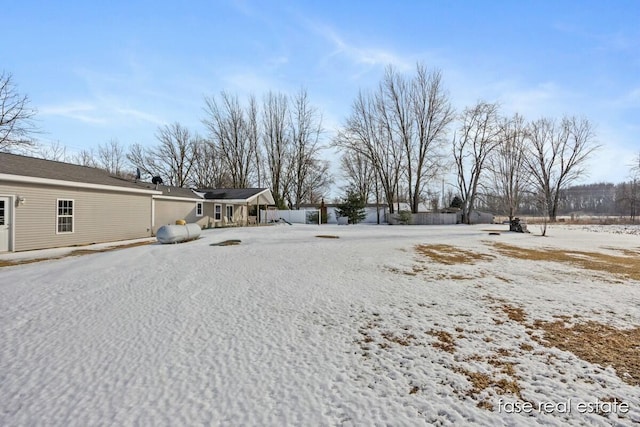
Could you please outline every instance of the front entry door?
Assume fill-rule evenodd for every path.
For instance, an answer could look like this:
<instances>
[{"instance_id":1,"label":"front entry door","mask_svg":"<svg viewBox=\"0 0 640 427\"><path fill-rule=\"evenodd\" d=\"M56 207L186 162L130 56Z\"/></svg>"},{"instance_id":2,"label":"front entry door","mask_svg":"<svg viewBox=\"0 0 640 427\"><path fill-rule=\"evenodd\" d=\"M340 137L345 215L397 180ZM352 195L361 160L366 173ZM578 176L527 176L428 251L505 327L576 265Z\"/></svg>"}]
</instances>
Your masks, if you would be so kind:
<instances>
[{"instance_id":1,"label":"front entry door","mask_svg":"<svg viewBox=\"0 0 640 427\"><path fill-rule=\"evenodd\" d=\"M5 197L0 197L0 252L5 252L9 250L10 226L10 207L9 198Z\"/></svg>"}]
</instances>

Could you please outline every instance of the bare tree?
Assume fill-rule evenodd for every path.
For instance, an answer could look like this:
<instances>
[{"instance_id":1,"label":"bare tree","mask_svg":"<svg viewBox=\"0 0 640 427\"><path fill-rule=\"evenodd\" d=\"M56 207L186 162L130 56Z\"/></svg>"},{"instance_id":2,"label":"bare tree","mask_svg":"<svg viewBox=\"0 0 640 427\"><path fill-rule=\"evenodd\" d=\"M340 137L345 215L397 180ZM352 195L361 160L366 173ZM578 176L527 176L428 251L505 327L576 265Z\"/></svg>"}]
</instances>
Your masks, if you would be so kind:
<instances>
[{"instance_id":1,"label":"bare tree","mask_svg":"<svg viewBox=\"0 0 640 427\"><path fill-rule=\"evenodd\" d=\"M408 79L398 74L393 68L389 67L381 84L382 92L384 94L382 118L392 137L398 140L396 144L404 148L402 165L403 175L406 181L402 186L406 189L407 198L410 204L412 212L417 212L421 201L426 197L425 189L429 182L440 174L442 162L441 149L445 141L448 126L455 117L447 94L443 87L441 74L438 70L428 71L424 66L418 64L414 78Z\"/></svg>"},{"instance_id":2,"label":"bare tree","mask_svg":"<svg viewBox=\"0 0 640 427\"><path fill-rule=\"evenodd\" d=\"M193 183L196 188L224 188L231 187L231 177L225 167L227 165L222 161L222 156L218 153L215 145L203 139L199 139L195 142L194 151L194 160L192 168L192 179Z\"/></svg>"},{"instance_id":3,"label":"bare tree","mask_svg":"<svg viewBox=\"0 0 640 427\"><path fill-rule=\"evenodd\" d=\"M92 149L83 149L78 153L70 157L70 161L75 164L82 165L80 166L85 166L97 168L98 164L96 160L96 157Z\"/></svg>"},{"instance_id":4,"label":"bare tree","mask_svg":"<svg viewBox=\"0 0 640 427\"><path fill-rule=\"evenodd\" d=\"M302 185L297 193L290 192L287 199L291 207L298 209L302 203L306 203L319 204L328 194L330 185L334 182L329 170L330 162L317 158L313 158L309 160L309 164L306 168L306 175Z\"/></svg>"},{"instance_id":5,"label":"bare tree","mask_svg":"<svg viewBox=\"0 0 640 427\"><path fill-rule=\"evenodd\" d=\"M233 188L247 188L250 184L251 167L255 158L256 140L252 138L248 129L246 114L240 105L238 98L223 91L217 101L215 97L205 98L205 111L208 116L203 122L209 130L211 136L211 140L216 146L226 163L226 167L231 175Z\"/></svg>"},{"instance_id":6,"label":"bare tree","mask_svg":"<svg viewBox=\"0 0 640 427\"><path fill-rule=\"evenodd\" d=\"M565 188L585 173L584 166L587 159L598 146L595 142L595 133L592 125L588 119L565 116L559 123L552 119L542 118L531 123L528 139L530 149L526 161L526 165L530 173L535 190L545 198L545 206L551 222L555 222L557 214L560 195L560 191Z\"/></svg>"},{"instance_id":7,"label":"bare tree","mask_svg":"<svg viewBox=\"0 0 640 427\"><path fill-rule=\"evenodd\" d=\"M633 159L631 164L630 171L630 176L635 179L640 179L640 153L638 153Z\"/></svg>"},{"instance_id":8,"label":"bare tree","mask_svg":"<svg viewBox=\"0 0 640 427\"><path fill-rule=\"evenodd\" d=\"M493 191L496 193L500 209L512 220L516 214L528 180L525 165L527 127L524 118L517 114L510 118L502 118L499 125L497 138L499 144L489 157L488 168L491 173Z\"/></svg>"},{"instance_id":9,"label":"bare tree","mask_svg":"<svg viewBox=\"0 0 640 427\"><path fill-rule=\"evenodd\" d=\"M133 144L130 148L126 158L146 176L160 176L166 184L181 187L186 186L191 181L191 173L196 153L195 145L201 139L196 135L192 135L188 129L176 122L170 125L166 125L159 128L156 135L160 145L153 147L144 147L139 144Z\"/></svg>"},{"instance_id":10,"label":"bare tree","mask_svg":"<svg viewBox=\"0 0 640 427\"><path fill-rule=\"evenodd\" d=\"M97 166L108 171L111 174L119 176L124 176L126 173L125 169L127 162L126 152L125 147L120 144L117 139L111 139L109 142L98 146L97 162Z\"/></svg>"},{"instance_id":11,"label":"bare tree","mask_svg":"<svg viewBox=\"0 0 640 427\"><path fill-rule=\"evenodd\" d=\"M29 106L29 98L25 95L19 94L12 80L12 75L3 71L0 75L0 151L8 151L17 148L30 148L33 144L32 134L38 132L33 120L37 112Z\"/></svg>"},{"instance_id":12,"label":"bare tree","mask_svg":"<svg viewBox=\"0 0 640 427\"><path fill-rule=\"evenodd\" d=\"M631 221L635 223L638 209L640 205L640 152L633 159L630 168L629 181L621 183L618 187L616 193L616 202L619 209L628 214Z\"/></svg>"},{"instance_id":13,"label":"bare tree","mask_svg":"<svg viewBox=\"0 0 640 427\"><path fill-rule=\"evenodd\" d=\"M289 194L290 205L297 210L304 201L311 201L313 195L323 193L322 188L327 186L332 180L328 173L328 163L320 160L320 138L323 131L322 126L322 118L316 109L310 104L306 90L302 89L296 96L293 101L290 124L292 145L291 160L291 175L292 181Z\"/></svg>"},{"instance_id":14,"label":"bare tree","mask_svg":"<svg viewBox=\"0 0 640 427\"><path fill-rule=\"evenodd\" d=\"M160 172L162 176L167 177L170 185L174 185L180 187L186 186L189 181L195 155L194 144L199 138L197 135L193 137L188 129L176 122L170 125L166 125L158 129L156 136L160 143L159 147L152 153L154 163Z\"/></svg>"},{"instance_id":15,"label":"bare tree","mask_svg":"<svg viewBox=\"0 0 640 427\"><path fill-rule=\"evenodd\" d=\"M619 211L623 213L623 215L628 214L630 221L635 223L639 205L640 207L640 183L638 178L633 177L630 181L619 184L616 189L616 204Z\"/></svg>"},{"instance_id":16,"label":"bare tree","mask_svg":"<svg viewBox=\"0 0 640 427\"><path fill-rule=\"evenodd\" d=\"M367 203L375 191L375 173L369 160L361 153L353 151L347 151L342 156L340 162L342 171L346 178L347 182L346 189L354 189Z\"/></svg>"},{"instance_id":17,"label":"bare tree","mask_svg":"<svg viewBox=\"0 0 640 427\"><path fill-rule=\"evenodd\" d=\"M46 144L40 143L36 145L32 145L32 149L31 150L35 156L44 159L54 161L64 162L68 160L67 152L67 148L58 141L52 142L54 143Z\"/></svg>"},{"instance_id":18,"label":"bare tree","mask_svg":"<svg viewBox=\"0 0 640 427\"><path fill-rule=\"evenodd\" d=\"M291 161L291 139L289 121L289 107L286 95L269 92L265 97L263 105L262 132L262 139L265 156L266 169L276 205L281 209L285 209L285 199L289 192L290 182L289 168Z\"/></svg>"},{"instance_id":19,"label":"bare tree","mask_svg":"<svg viewBox=\"0 0 640 427\"><path fill-rule=\"evenodd\" d=\"M381 106L382 95L380 89L375 93L367 94L360 92L352 105L352 111L344 127L333 141L333 145L349 152L359 153L369 160L381 186L381 190L391 213L395 211L393 204L396 198L400 178L402 158L402 147L397 145L391 135L391 131L382 121L379 114Z\"/></svg>"},{"instance_id":20,"label":"bare tree","mask_svg":"<svg viewBox=\"0 0 640 427\"><path fill-rule=\"evenodd\" d=\"M129 150L126 156L130 163L136 167L140 171L142 179L150 179L151 177L158 176L159 172L154 162L153 157L151 154L151 149L144 147L138 143L134 143L129 148Z\"/></svg>"},{"instance_id":21,"label":"bare tree","mask_svg":"<svg viewBox=\"0 0 640 427\"><path fill-rule=\"evenodd\" d=\"M441 74L438 70L430 71L418 63L415 76L408 78L396 72L392 67L388 67L383 78L374 94L366 95L360 93L353 106L351 115L346 127L333 144L349 151L359 152L369 160L379 180L391 211L394 211L393 202L401 199L409 202L412 212L417 212L421 201L429 197L426 190L429 183L442 172L443 160L442 151L449 125L455 117L447 94L443 87Z\"/></svg>"},{"instance_id":22,"label":"bare tree","mask_svg":"<svg viewBox=\"0 0 640 427\"><path fill-rule=\"evenodd\" d=\"M412 119L410 102L411 94L410 84L404 76L398 74L390 65L386 71L384 77L379 86L379 90L376 102L378 119L385 130L384 134L389 139L391 147L398 147L402 157L398 157L399 174L407 179L403 184L398 179L395 191L397 200L401 194L400 187L408 192L408 197L402 197L405 201L412 200L412 184L414 180L414 146L415 142L413 137L414 129L414 124Z\"/></svg>"},{"instance_id":23,"label":"bare tree","mask_svg":"<svg viewBox=\"0 0 640 427\"><path fill-rule=\"evenodd\" d=\"M458 189L463 199L462 217L463 223L470 223L470 216L477 198L480 180L484 170L487 157L496 146L498 142L497 104L480 101L473 107L465 109L461 116L461 125L459 129L459 135L453 139L453 156L456 164Z\"/></svg>"},{"instance_id":24,"label":"bare tree","mask_svg":"<svg viewBox=\"0 0 640 427\"><path fill-rule=\"evenodd\" d=\"M259 120L258 105L255 96L249 96L249 104L246 110L247 118L247 137L250 150L253 154L253 158L251 162L249 174L250 175L249 182L256 182L258 187L262 187L263 178L262 163L260 147L260 137Z\"/></svg>"},{"instance_id":25,"label":"bare tree","mask_svg":"<svg viewBox=\"0 0 640 427\"><path fill-rule=\"evenodd\" d=\"M437 70L428 72L425 67L418 65L416 75L412 82L411 100L415 125L415 163L412 167L415 171L415 179L412 192L410 193L412 208L412 212L417 212L421 197L427 184L442 172L443 161L441 150L447 136L449 124L455 119L454 111L451 106L448 93L443 89L441 72Z\"/></svg>"}]
</instances>

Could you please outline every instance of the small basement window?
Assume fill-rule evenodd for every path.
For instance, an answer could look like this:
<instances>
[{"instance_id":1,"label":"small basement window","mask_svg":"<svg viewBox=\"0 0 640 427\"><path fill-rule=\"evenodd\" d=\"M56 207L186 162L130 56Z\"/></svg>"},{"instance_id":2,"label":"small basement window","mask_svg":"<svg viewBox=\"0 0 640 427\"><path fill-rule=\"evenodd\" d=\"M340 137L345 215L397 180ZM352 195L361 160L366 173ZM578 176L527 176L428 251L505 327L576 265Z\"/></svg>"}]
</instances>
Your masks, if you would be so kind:
<instances>
[{"instance_id":1,"label":"small basement window","mask_svg":"<svg viewBox=\"0 0 640 427\"><path fill-rule=\"evenodd\" d=\"M66 199L57 199L57 234L66 233L73 233L74 223L74 200Z\"/></svg>"},{"instance_id":2,"label":"small basement window","mask_svg":"<svg viewBox=\"0 0 640 427\"><path fill-rule=\"evenodd\" d=\"M203 215L203 202L196 202L196 216L198 217L202 217Z\"/></svg>"}]
</instances>

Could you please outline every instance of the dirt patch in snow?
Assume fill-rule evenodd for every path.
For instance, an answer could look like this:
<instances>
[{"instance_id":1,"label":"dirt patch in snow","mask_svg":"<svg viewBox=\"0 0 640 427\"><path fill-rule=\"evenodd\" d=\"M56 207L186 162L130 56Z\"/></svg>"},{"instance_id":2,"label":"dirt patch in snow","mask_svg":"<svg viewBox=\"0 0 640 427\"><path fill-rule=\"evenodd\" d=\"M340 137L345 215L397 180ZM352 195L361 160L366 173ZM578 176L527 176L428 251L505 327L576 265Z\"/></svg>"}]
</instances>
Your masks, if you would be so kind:
<instances>
[{"instance_id":1,"label":"dirt patch in snow","mask_svg":"<svg viewBox=\"0 0 640 427\"><path fill-rule=\"evenodd\" d=\"M239 245L241 242L241 240L233 239L232 240L228 240L216 243L213 243L209 245L211 246L230 246Z\"/></svg>"},{"instance_id":2,"label":"dirt patch in snow","mask_svg":"<svg viewBox=\"0 0 640 427\"><path fill-rule=\"evenodd\" d=\"M606 254L597 252L575 251L567 251L549 248L539 249L524 248L497 242L492 244L500 254L510 257L519 259L535 261L547 261L573 264L577 267L594 271L604 272L623 277L635 280L640 280L640 260L637 253L627 250L623 251L625 256Z\"/></svg>"},{"instance_id":3,"label":"dirt patch in snow","mask_svg":"<svg viewBox=\"0 0 640 427\"><path fill-rule=\"evenodd\" d=\"M315 237L319 238L334 239L339 239L339 236L333 235L316 235Z\"/></svg>"}]
</instances>

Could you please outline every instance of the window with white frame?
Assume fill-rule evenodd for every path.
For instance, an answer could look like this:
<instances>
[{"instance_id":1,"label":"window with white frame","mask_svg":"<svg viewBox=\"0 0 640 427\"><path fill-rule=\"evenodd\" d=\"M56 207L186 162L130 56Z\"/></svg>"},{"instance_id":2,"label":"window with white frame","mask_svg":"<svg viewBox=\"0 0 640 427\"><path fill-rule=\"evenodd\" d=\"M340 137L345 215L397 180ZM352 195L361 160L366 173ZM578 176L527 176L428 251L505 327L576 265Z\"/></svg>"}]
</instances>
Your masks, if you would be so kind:
<instances>
[{"instance_id":1,"label":"window with white frame","mask_svg":"<svg viewBox=\"0 0 640 427\"><path fill-rule=\"evenodd\" d=\"M222 205L218 204L215 204L214 207L214 220L219 221L222 219Z\"/></svg>"},{"instance_id":2,"label":"window with white frame","mask_svg":"<svg viewBox=\"0 0 640 427\"><path fill-rule=\"evenodd\" d=\"M226 215L227 219L229 222L233 222L233 214L234 212L233 205L227 205L226 208Z\"/></svg>"},{"instance_id":3,"label":"window with white frame","mask_svg":"<svg viewBox=\"0 0 640 427\"><path fill-rule=\"evenodd\" d=\"M57 199L57 233L73 233L74 223L74 200L66 199Z\"/></svg>"},{"instance_id":4,"label":"window with white frame","mask_svg":"<svg viewBox=\"0 0 640 427\"><path fill-rule=\"evenodd\" d=\"M202 217L203 215L203 202L196 202L196 216L198 217Z\"/></svg>"}]
</instances>

